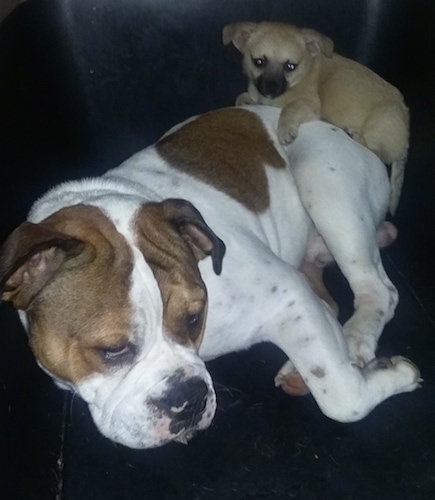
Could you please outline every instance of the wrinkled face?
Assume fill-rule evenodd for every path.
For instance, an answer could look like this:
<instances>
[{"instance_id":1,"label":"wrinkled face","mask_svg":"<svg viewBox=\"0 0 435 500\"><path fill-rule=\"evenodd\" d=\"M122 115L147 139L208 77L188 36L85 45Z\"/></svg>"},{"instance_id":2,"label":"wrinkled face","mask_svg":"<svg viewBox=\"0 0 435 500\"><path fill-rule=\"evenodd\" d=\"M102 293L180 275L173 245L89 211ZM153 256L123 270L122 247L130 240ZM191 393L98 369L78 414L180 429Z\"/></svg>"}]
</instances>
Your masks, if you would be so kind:
<instances>
[{"instance_id":1,"label":"wrinkled face","mask_svg":"<svg viewBox=\"0 0 435 500\"><path fill-rule=\"evenodd\" d=\"M98 429L110 439L133 448L150 448L175 440L185 442L197 431L207 427L214 416L216 401L211 379L197 352L202 337L207 305L206 290L197 268L198 256L205 257L213 245L189 218L190 229L179 219L178 208L161 203L141 206L130 222L130 235L123 235L99 208L80 205L61 210L38 225L23 224L7 241L0 257L2 275L8 269L3 299L12 301L21 313L28 330L32 348L41 366L52 375L60 386L74 389L87 403ZM27 250L16 250L27 245Z\"/></svg>"}]
</instances>

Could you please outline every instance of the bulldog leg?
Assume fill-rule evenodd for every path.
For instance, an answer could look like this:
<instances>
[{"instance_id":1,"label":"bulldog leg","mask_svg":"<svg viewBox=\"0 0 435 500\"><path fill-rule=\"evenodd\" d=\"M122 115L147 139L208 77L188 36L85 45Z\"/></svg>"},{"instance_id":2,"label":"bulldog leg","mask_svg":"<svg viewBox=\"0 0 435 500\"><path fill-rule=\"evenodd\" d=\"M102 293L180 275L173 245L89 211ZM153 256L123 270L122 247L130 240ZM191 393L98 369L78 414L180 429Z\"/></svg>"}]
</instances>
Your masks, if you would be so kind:
<instances>
[{"instance_id":1,"label":"bulldog leg","mask_svg":"<svg viewBox=\"0 0 435 500\"><path fill-rule=\"evenodd\" d=\"M322 238L317 236L308 250L307 255L300 268L301 273L306 276L311 287L318 297L320 297L330 308L333 313L337 318L339 310L338 306L326 288L323 279L324 266L334 261ZM291 361L287 361L275 379L275 385L280 387L288 394L294 396L299 396L308 394L309 390L307 386ZM392 223L385 221L380 226L377 231L376 239L377 245L381 248L385 247L393 243L397 237L397 229Z\"/></svg>"},{"instance_id":2,"label":"bulldog leg","mask_svg":"<svg viewBox=\"0 0 435 500\"><path fill-rule=\"evenodd\" d=\"M333 312L335 316L338 316L339 310L338 306L327 289L323 279L324 267L316 264L305 259L300 267L300 271L306 276L315 294L327 303Z\"/></svg>"},{"instance_id":3,"label":"bulldog leg","mask_svg":"<svg viewBox=\"0 0 435 500\"><path fill-rule=\"evenodd\" d=\"M283 288L293 291L281 303L280 309L275 308L273 334L268 338L281 348L290 358L290 363L286 363L277 375L276 382L281 382L285 391L291 394L303 394L305 385L311 392L323 413L334 420L345 422L355 421L364 417L378 404L393 395L414 390L419 386L419 371L410 361L399 356L388 359L377 359L362 367L355 364L350 356L342 328L329 309L313 293L305 279L297 273L287 270L287 276L292 278L291 283L282 283ZM302 379L302 384L295 380L288 380L288 375L292 375L293 365ZM281 276L285 275L282 269Z\"/></svg>"},{"instance_id":4,"label":"bulldog leg","mask_svg":"<svg viewBox=\"0 0 435 500\"><path fill-rule=\"evenodd\" d=\"M292 169L302 202L333 257L347 279L354 294L354 314L344 326L345 334L353 360L362 366L374 358L378 339L385 325L393 316L398 300L398 292L387 276L382 264L377 239L377 228L384 215L388 200L389 188L384 166L375 156L346 138L342 143L334 141L335 152L326 146L324 153L320 158L307 156L307 144L299 153L298 161L293 161ZM336 134L343 133L337 130Z\"/></svg>"},{"instance_id":5,"label":"bulldog leg","mask_svg":"<svg viewBox=\"0 0 435 500\"><path fill-rule=\"evenodd\" d=\"M344 326L344 331L352 357L361 366L374 358L378 340L386 324L393 316L398 300L397 290L387 276L382 264L379 248L376 242L376 232L374 221L371 220L367 212L363 221L352 212L346 212L346 208L339 226L335 226L328 223L328 209L324 212L314 210L313 219L338 265L346 278L354 294L354 313Z\"/></svg>"}]
</instances>

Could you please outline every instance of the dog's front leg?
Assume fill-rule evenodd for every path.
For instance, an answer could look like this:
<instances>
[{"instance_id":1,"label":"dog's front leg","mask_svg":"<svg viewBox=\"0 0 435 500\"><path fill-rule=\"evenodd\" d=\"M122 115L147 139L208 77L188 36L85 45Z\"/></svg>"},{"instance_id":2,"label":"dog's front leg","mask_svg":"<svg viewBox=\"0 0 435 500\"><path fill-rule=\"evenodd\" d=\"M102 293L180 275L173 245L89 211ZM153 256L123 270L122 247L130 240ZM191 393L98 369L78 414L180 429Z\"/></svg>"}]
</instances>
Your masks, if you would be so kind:
<instances>
[{"instance_id":1,"label":"dog's front leg","mask_svg":"<svg viewBox=\"0 0 435 500\"><path fill-rule=\"evenodd\" d=\"M377 405L392 395L413 390L419 386L419 371L410 361L399 356L388 359L374 360L363 368L354 363L349 353L343 330L329 308L314 295L305 279L300 274L283 270L281 275L290 278L282 281L277 294L282 289L279 309L275 304L272 332L269 339L281 348L288 356L301 378L301 387L307 386L324 414L337 421L346 422L356 421L364 417ZM285 384L288 373L286 363L276 377ZM294 377L289 385L296 383Z\"/></svg>"},{"instance_id":2,"label":"dog's front leg","mask_svg":"<svg viewBox=\"0 0 435 500\"><path fill-rule=\"evenodd\" d=\"M236 106L240 106L256 104L257 102L252 98L248 92L244 92L237 97L235 104Z\"/></svg>"},{"instance_id":3,"label":"dog's front leg","mask_svg":"<svg viewBox=\"0 0 435 500\"><path fill-rule=\"evenodd\" d=\"M320 100L317 101L313 99L302 97L300 97L295 99L288 104L284 106L281 112L278 124L278 139L281 144L289 144L297 137L299 126L304 123L311 121L318 120L320 115Z\"/></svg>"}]
</instances>

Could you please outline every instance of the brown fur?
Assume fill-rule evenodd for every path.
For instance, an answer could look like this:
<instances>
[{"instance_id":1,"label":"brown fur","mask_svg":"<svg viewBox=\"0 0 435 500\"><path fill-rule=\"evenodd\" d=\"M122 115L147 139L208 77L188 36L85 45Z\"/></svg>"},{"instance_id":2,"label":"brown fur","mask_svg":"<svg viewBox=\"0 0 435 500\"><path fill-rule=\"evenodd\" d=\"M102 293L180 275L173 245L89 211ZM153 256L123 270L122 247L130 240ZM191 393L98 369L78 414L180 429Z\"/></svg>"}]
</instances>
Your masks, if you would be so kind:
<instances>
[{"instance_id":1,"label":"brown fur","mask_svg":"<svg viewBox=\"0 0 435 500\"><path fill-rule=\"evenodd\" d=\"M242 109L226 109L201 116L159 141L156 146L159 153L171 166L181 169L231 196L252 211L259 212L266 210L270 204L269 191L264 167L268 165L277 168L284 168L285 162L278 153L260 120L254 114ZM205 142L198 144L199 138L206 138Z\"/></svg>"},{"instance_id":2,"label":"brown fur","mask_svg":"<svg viewBox=\"0 0 435 500\"><path fill-rule=\"evenodd\" d=\"M129 298L133 265L133 256L129 245L110 220L96 207L76 205L59 210L39 224L25 223L18 227L5 242L0 263L0 287L4 289L2 300L13 302L15 307L26 311L29 322L30 343L35 355L44 368L60 379L75 383L95 373L102 373L110 367L110 358L105 357L105 351L122 349L131 342L133 310ZM138 244L158 281L163 302L165 331L181 344L199 348L202 339L207 306L207 293L196 262L211 254L215 271L220 272L225 246L210 229L195 208L185 200L166 200L161 203L149 203L139 207L135 218Z\"/></svg>"},{"instance_id":3,"label":"brown fur","mask_svg":"<svg viewBox=\"0 0 435 500\"><path fill-rule=\"evenodd\" d=\"M136 218L137 241L139 247L152 270L160 288L164 309L163 314L165 331L181 344L199 347L202 339L206 314L207 298L206 288L201 278L194 253L171 222L167 214L171 201L160 203L147 203L139 209ZM199 319L193 326L189 325L188 318L198 314Z\"/></svg>"},{"instance_id":4,"label":"brown fur","mask_svg":"<svg viewBox=\"0 0 435 500\"><path fill-rule=\"evenodd\" d=\"M37 358L46 369L65 381L77 382L96 372L103 372L108 369L101 356L102 349L123 347L130 339L126 336L131 330L131 308L128 300L129 282L132 266L132 255L126 242L109 219L98 208L81 205L61 209L40 224L24 223L6 241L4 251L8 262L2 266L1 273L6 279L3 300L12 301L17 308L27 310L31 330L30 343ZM17 258L21 259L17 267L13 261ZM70 242L70 250L65 242Z\"/></svg>"},{"instance_id":5,"label":"brown fur","mask_svg":"<svg viewBox=\"0 0 435 500\"><path fill-rule=\"evenodd\" d=\"M278 137L282 143L291 142L297 135L298 128L302 123L320 118L328 121L344 129L354 138L375 152L385 164L392 164L390 212L394 213L399 201L403 180L409 141L409 113L400 92L371 70L356 62L334 53L332 40L314 30L298 28L289 24L264 22L259 24L246 22L227 25L223 31L223 42L227 44L232 42L243 55L243 68L249 79L248 92L240 95L236 101L236 105L252 103L266 104L283 108L278 128ZM265 96L257 88L265 81L276 81L281 93ZM262 59L266 62L258 67L253 63ZM295 69L288 71L288 63L297 65Z\"/></svg>"}]
</instances>

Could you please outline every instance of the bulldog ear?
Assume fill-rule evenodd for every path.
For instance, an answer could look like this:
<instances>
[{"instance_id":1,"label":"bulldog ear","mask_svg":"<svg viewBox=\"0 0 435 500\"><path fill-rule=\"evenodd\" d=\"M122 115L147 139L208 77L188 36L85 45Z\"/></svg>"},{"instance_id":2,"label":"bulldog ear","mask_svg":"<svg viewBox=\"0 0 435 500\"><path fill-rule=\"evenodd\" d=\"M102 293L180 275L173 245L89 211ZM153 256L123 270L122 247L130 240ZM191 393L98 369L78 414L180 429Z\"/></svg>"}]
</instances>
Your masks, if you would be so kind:
<instances>
[{"instance_id":1,"label":"bulldog ear","mask_svg":"<svg viewBox=\"0 0 435 500\"><path fill-rule=\"evenodd\" d=\"M302 29L302 34L306 44L308 51L312 57L316 57L319 53L323 53L327 57L332 57L333 52L334 48L334 44L332 40L328 37L314 30L310 29Z\"/></svg>"},{"instance_id":2,"label":"bulldog ear","mask_svg":"<svg viewBox=\"0 0 435 500\"><path fill-rule=\"evenodd\" d=\"M234 23L224 26L222 34L222 40L224 45L228 45L231 41L235 47L241 52L243 52L247 41L248 41L251 35L257 28L258 24L251 22L243 22L241 23Z\"/></svg>"},{"instance_id":3,"label":"bulldog ear","mask_svg":"<svg viewBox=\"0 0 435 500\"><path fill-rule=\"evenodd\" d=\"M197 260L201 260L210 254L213 265L214 272L218 275L222 272L222 263L226 248L224 242L219 238L215 234L206 223L198 210L188 201L181 199L168 199L162 202L165 217L178 231L191 249Z\"/></svg>"},{"instance_id":4,"label":"bulldog ear","mask_svg":"<svg viewBox=\"0 0 435 500\"><path fill-rule=\"evenodd\" d=\"M1 301L12 301L17 309L26 310L35 296L40 291L56 272L67 258L77 255L81 252L84 246L83 242L64 234L49 229L40 224L26 222L20 225L7 239L0 250L0 287Z\"/></svg>"}]
</instances>

